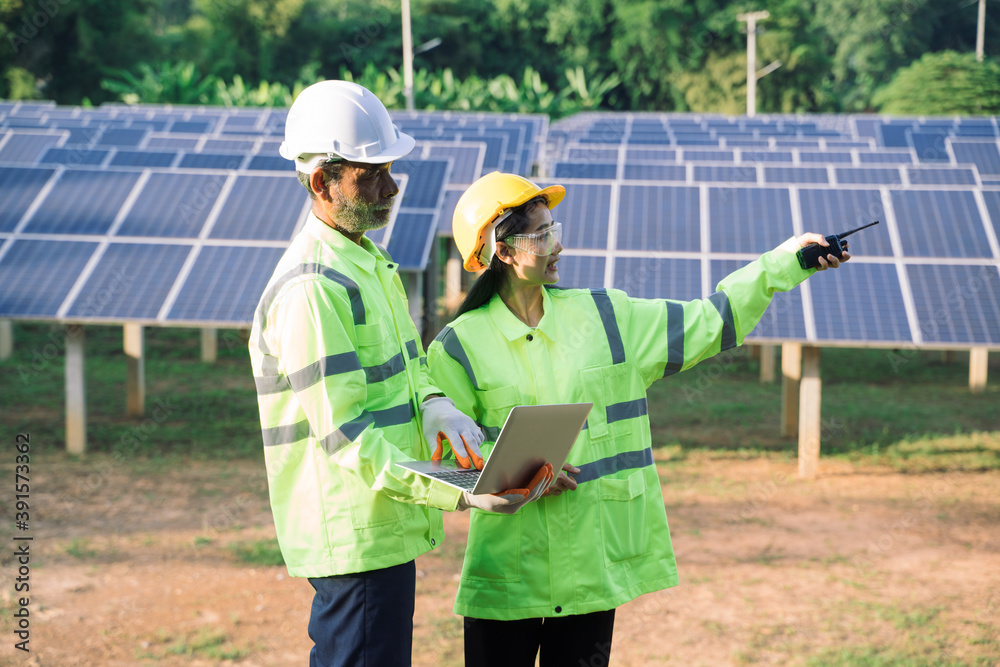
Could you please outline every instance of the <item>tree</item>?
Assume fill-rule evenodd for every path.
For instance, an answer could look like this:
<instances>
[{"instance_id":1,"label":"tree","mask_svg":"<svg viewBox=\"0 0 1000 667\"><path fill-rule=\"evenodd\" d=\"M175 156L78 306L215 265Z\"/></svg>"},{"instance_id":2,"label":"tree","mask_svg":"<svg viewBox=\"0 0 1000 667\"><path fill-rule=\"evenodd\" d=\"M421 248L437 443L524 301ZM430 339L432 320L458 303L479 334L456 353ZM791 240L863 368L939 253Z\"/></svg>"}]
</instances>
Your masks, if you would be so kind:
<instances>
[{"instance_id":1,"label":"tree","mask_svg":"<svg viewBox=\"0 0 1000 667\"><path fill-rule=\"evenodd\" d=\"M1000 64L990 58L978 63L973 53L958 53L951 51L927 54L915 63L898 71L889 83L875 94L874 102L882 113L902 115L989 115L1000 113Z\"/></svg>"}]
</instances>

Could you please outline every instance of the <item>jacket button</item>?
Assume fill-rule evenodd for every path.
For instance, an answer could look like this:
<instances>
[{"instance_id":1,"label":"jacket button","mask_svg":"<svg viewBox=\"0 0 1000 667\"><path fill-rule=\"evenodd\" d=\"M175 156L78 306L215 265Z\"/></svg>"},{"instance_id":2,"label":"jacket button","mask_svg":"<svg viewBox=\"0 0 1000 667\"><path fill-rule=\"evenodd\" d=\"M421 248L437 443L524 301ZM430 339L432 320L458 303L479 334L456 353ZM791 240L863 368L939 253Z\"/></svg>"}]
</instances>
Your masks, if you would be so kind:
<instances>
[{"instance_id":1,"label":"jacket button","mask_svg":"<svg viewBox=\"0 0 1000 667\"><path fill-rule=\"evenodd\" d=\"M556 606L555 608L555 612L558 613L560 613L562 610L561 606Z\"/></svg>"},{"instance_id":2,"label":"jacket button","mask_svg":"<svg viewBox=\"0 0 1000 667\"><path fill-rule=\"evenodd\" d=\"M435 539L432 538L430 541L430 542L432 546L436 546L436 542Z\"/></svg>"},{"instance_id":3,"label":"jacket button","mask_svg":"<svg viewBox=\"0 0 1000 667\"><path fill-rule=\"evenodd\" d=\"M387 267L389 269L393 269L394 267L394 265L392 264L388 264Z\"/></svg>"},{"instance_id":4,"label":"jacket button","mask_svg":"<svg viewBox=\"0 0 1000 667\"><path fill-rule=\"evenodd\" d=\"M529 334L526 336L526 340L530 342L531 341L533 340L533 336L530 334Z\"/></svg>"}]
</instances>

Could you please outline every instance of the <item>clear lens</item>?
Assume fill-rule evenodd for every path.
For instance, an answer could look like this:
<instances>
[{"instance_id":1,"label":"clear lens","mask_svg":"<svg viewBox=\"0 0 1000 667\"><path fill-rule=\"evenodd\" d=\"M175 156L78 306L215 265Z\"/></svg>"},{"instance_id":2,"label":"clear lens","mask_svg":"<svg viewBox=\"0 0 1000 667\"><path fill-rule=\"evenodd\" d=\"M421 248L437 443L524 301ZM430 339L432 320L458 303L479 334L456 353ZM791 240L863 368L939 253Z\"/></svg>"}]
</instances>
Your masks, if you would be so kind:
<instances>
[{"instance_id":1,"label":"clear lens","mask_svg":"<svg viewBox=\"0 0 1000 667\"><path fill-rule=\"evenodd\" d=\"M532 234L521 234L508 237L502 240L509 245L527 253L542 256L551 254L561 240L562 230L562 223L554 222L551 226L540 232Z\"/></svg>"}]
</instances>

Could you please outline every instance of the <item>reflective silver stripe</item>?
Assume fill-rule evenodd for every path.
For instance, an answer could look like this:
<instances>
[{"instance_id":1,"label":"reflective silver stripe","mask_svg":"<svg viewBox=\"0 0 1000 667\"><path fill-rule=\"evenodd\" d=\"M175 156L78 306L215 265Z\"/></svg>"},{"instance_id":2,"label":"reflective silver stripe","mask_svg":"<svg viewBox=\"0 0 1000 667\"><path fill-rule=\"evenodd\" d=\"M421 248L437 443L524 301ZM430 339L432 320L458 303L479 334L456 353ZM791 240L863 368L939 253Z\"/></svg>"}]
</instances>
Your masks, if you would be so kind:
<instances>
[{"instance_id":1,"label":"reflective silver stripe","mask_svg":"<svg viewBox=\"0 0 1000 667\"><path fill-rule=\"evenodd\" d=\"M684 347L685 335L683 306L679 303L666 301L668 336L668 358L663 377L671 375L681 370L684 362Z\"/></svg>"},{"instance_id":2,"label":"reflective silver stripe","mask_svg":"<svg viewBox=\"0 0 1000 667\"><path fill-rule=\"evenodd\" d=\"M319 274L345 287L351 304L354 325L365 324L365 310L359 287L353 280L329 267L316 263L310 263L297 266L284 274L272 283L270 287L261 298L255 313L255 323L260 334L256 346L265 354L271 354L263 338L264 317L270 308L277 294L286 283L300 276L310 274Z\"/></svg>"},{"instance_id":3,"label":"reflective silver stripe","mask_svg":"<svg viewBox=\"0 0 1000 667\"><path fill-rule=\"evenodd\" d=\"M367 411L363 411L358 417L342 425L340 429L334 431L330 434L320 440L320 444L328 455L332 455L348 444L352 442L370 425L374 423L374 418L372 414Z\"/></svg>"},{"instance_id":4,"label":"reflective silver stripe","mask_svg":"<svg viewBox=\"0 0 1000 667\"><path fill-rule=\"evenodd\" d=\"M307 419L295 424L274 427L272 428L262 429L262 438L264 447L288 444L302 440L308 437L310 433L310 428Z\"/></svg>"},{"instance_id":5,"label":"reflective silver stripe","mask_svg":"<svg viewBox=\"0 0 1000 667\"><path fill-rule=\"evenodd\" d=\"M298 392L306 389L318 383L328 376L361 370L360 363L354 351L323 357L318 361L288 375L287 379L278 390L283 390L290 387L294 391ZM260 391L260 384L258 384L258 394L265 393Z\"/></svg>"},{"instance_id":6,"label":"reflective silver stripe","mask_svg":"<svg viewBox=\"0 0 1000 667\"><path fill-rule=\"evenodd\" d=\"M406 349L410 360L417 358L419 354L418 346L415 340L410 340L405 343Z\"/></svg>"},{"instance_id":7,"label":"reflective silver stripe","mask_svg":"<svg viewBox=\"0 0 1000 667\"><path fill-rule=\"evenodd\" d=\"M427 364L427 360L425 356L421 356L419 362L420 366L426 366Z\"/></svg>"},{"instance_id":8,"label":"reflective silver stripe","mask_svg":"<svg viewBox=\"0 0 1000 667\"><path fill-rule=\"evenodd\" d=\"M635 400L622 402L606 406L606 411L607 423L611 423L627 419L640 417L647 414L647 399L645 397Z\"/></svg>"},{"instance_id":9,"label":"reflective silver stripe","mask_svg":"<svg viewBox=\"0 0 1000 667\"><path fill-rule=\"evenodd\" d=\"M736 347L737 341L733 315L730 303L727 295L723 292L716 292L707 298L714 305L723 321L723 327L721 335L721 346L720 351L727 350Z\"/></svg>"},{"instance_id":10,"label":"reflective silver stripe","mask_svg":"<svg viewBox=\"0 0 1000 667\"><path fill-rule=\"evenodd\" d=\"M457 335L451 327L445 326L435 339L441 342L443 348L450 356L461 364L467 375L473 387L477 390L479 389L470 361Z\"/></svg>"},{"instance_id":11,"label":"reflective silver stripe","mask_svg":"<svg viewBox=\"0 0 1000 667\"><path fill-rule=\"evenodd\" d=\"M653 465L653 459L651 447L640 451L623 452L597 461L579 466L580 473L571 476L579 483L586 482L624 470L633 469Z\"/></svg>"},{"instance_id":12,"label":"reflective silver stripe","mask_svg":"<svg viewBox=\"0 0 1000 667\"><path fill-rule=\"evenodd\" d=\"M405 371L405 363L401 352L382 364L364 368L368 384L372 384L386 380L396 375Z\"/></svg>"},{"instance_id":13,"label":"reflective silver stripe","mask_svg":"<svg viewBox=\"0 0 1000 667\"><path fill-rule=\"evenodd\" d=\"M407 424L414 418L415 414L412 402L382 410L372 410L371 413L374 419L374 425L379 428Z\"/></svg>"},{"instance_id":14,"label":"reflective silver stripe","mask_svg":"<svg viewBox=\"0 0 1000 667\"><path fill-rule=\"evenodd\" d=\"M591 294L603 323L612 357L612 363L616 364L625 362L625 354L624 347L616 319L612 302L605 289L591 289Z\"/></svg>"},{"instance_id":15,"label":"reflective silver stripe","mask_svg":"<svg viewBox=\"0 0 1000 667\"><path fill-rule=\"evenodd\" d=\"M274 394L283 392L291 388L287 378L282 375L270 375L268 376L255 376L254 380L258 396Z\"/></svg>"}]
</instances>

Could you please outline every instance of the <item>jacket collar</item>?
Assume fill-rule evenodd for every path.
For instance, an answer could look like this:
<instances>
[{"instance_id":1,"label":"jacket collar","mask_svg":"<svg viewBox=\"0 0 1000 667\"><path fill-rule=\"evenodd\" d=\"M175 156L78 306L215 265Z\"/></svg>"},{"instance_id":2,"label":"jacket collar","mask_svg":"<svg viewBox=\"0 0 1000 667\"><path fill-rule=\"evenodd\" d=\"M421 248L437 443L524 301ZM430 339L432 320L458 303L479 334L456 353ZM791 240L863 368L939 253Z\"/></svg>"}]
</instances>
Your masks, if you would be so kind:
<instances>
[{"instance_id":1,"label":"jacket collar","mask_svg":"<svg viewBox=\"0 0 1000 667\"><path fill-rule=\"evenodd\" d=\"M378 259L383 257L374 242L362 235L361 245L355 243L339 232L326 224L310 211L305 227L309 233L331 248L340 257L351 261L367 273L374 273Z\"/></svg>"},{"instance_id":2,"label":"jacket collar","mask_svg":"<svg viewBox=\"0 0 1000 667\"><path fill-rule=\"evenodd\" d=\"M533 332L540 332L544 334L551 340L555 341L555 316L552 311L552 302L548 289L542 287L543 303L543 315L537 326L533 329L527 325L511 312L498 294L494 295L488 306L489 313L500 332L510 341L523 337Z\"/></svg>"}]
</instances>

